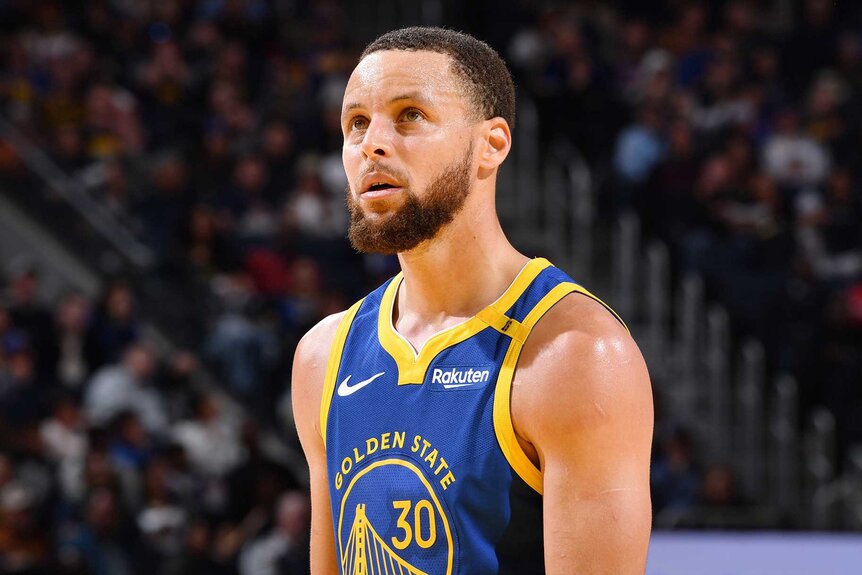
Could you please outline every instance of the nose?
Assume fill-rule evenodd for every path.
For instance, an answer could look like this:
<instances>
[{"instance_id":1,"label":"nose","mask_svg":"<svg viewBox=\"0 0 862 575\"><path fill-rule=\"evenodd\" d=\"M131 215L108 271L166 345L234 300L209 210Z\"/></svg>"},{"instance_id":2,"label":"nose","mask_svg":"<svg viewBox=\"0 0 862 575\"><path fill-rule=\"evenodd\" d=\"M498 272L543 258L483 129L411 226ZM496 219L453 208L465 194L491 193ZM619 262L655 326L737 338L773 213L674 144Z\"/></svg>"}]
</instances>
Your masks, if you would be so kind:
<instances>
[{"instance_id":1,"label":"nose","mask_svg":"<svg viewBox=\"0 0 862 575\"><path fill-rule=\"evenodd\" d=\"M392 140L392 126L383 119L379 117L375 119L371 119L367 129L363 137L361 148L363 159L378 158L385 158L391 156Z\"/></svg>"}]
</instances>

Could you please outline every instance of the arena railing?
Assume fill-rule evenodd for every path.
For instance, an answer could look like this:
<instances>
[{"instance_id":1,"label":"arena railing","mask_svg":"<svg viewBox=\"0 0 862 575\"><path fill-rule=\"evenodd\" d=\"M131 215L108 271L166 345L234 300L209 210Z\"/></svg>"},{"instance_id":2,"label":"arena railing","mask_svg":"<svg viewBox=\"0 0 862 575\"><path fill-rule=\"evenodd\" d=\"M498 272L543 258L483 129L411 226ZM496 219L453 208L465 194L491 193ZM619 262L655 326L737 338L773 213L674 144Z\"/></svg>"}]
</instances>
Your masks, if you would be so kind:
<instances>
[{"instance_id":1,"label":"arena railing","mask_svg":"<svg viewBox=\"0 0 862 575\"><path fill-rule=\"evenodd\" d=\"M33 175L44 185L46 190L78 214L104 242L139 270L148 269L155 261L151 250L137 239L107 208L94 197L78 179L62 170L49 156L18 129L14 124L4 117L0 115L0 137L10 144ZM28 189L25 193L32 194L36 190Z\"/></svg>"},{"instance_id":2,"label":"arena railing","mask_svg":"<svg viewBox=\"0 0 862 575\"><path fill-rule=\"evenodd\" d=\"M770 485L771 502L786 516L797 513L801 502L801 472L799 463L800 457L800 429L798 385L794 378L785 374L776 379L769 420L769 436L768 443L771 447L769 454L768 480Z\"/></svg>"},{"instance_id":3,"label":"arena railing","mask_svg":"<svg viewBox=\"0 0 862 575\"><path fill-rule=\"evenodd\" d=\"M854 445L848 449L843 474L829 481L829 471L834 469L837 462L834 458L834 451L829 447L820 458L814 456L808 470L809 476L813 476L811 500L812 502L811 517L812 524L817 528L862 531L862 445ZM833 439L834 429L834 421L819 413L812 416L809 443L815 449Z\"/></svg>"},{"instance_id":4,"label":"arena railing","mask_svg":"<svg viewBox=\"0 0 862 575\"><path fill-rule=\"evenodd\" d=\"M613 228L611 252L613 258L610 302L629 320L632 330L647 359L654 386L664 407L665 424L684 426L692 432L702 464L730 464L736 476L741 498L748 503L742 511L695 507L686 512L669 512L657 515L656 526L703 526L827 528L853 527L862 521L862 446L853 452L857 458L842 477L837 478L835 420L825 408L814 410L802 435L798 384L790 374L768 375L763 344L752 337L736 342L732 337L731 318L723 307L706 299L703 279L688 272L676 281L671 278L667 246L653 240L643 248L638 217L630 211L621 215Z\"/></svg>"},{"instance_id":5,"label":"arena railing","mask_svg":"<svg viewBox=\"0 0 862 575\"><path fill-rule=\"evenodd\" d=\"M498 210L506 230L514 244L525 253L542 254L576 278L592 278L596 228L595 201L592 171L579 151L568 141L560 138L544 145L540 138L538 113L534 103L527 95L521 95L518 105L518 130L513 149L498 181Z\"/></svg>"},{"instance_id":6,"label":"arena railing","mask_svg":"<svg viewBox=\"0 0 862 575\"><path fill-rule=\"evenodd\" d=\"M76 175L66 173L41 149L5 118L0 115L0 139L11 145L23 164L24 170L17 170L12 177L4 173L0 192L38 227L57 240L86 270L88 277L93 276L92 288L83 291L94 297L101 286L100 278L120 273L132 279L142 314L144 337L155 345L161 356L188 347L196 350L194 328L185 318L202 311L197 309L206 297L191 297L178 282L167 283L154 268L155 259L151 250L136 239L126 227L87 188ZM230 394L226 387L204 366L191 383L198 390L217 391L221 405L229 418L253 417L248 408ZM263 448L269 455L291 467L300 478L305 472L304 458L297 450L281 441L271 430L264 428L262 436ZM57 256L45 259L45 265L58 267L61 263ZM61 293L69 286L60 286L55 292ZM58 274L64 279L69 274ZM192 300L198 305L188 305Z\"/></svg>"}]
</instances>

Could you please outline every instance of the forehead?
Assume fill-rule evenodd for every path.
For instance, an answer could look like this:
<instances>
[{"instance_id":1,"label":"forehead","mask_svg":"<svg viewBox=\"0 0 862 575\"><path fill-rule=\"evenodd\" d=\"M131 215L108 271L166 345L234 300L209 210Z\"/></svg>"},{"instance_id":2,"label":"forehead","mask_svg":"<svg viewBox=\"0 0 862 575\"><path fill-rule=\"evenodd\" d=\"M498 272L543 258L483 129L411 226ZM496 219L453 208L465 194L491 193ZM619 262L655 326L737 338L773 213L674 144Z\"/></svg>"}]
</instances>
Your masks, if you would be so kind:
<instances>
[{"instance_id":1,"label":"forehead","mask_svg":"<svg viewBox=\"0 0 862 575\"><path fill-rule=\"evenodd\" d=\"M385 101L405 95L416 95L432 104L449 104L465 106L467 97L462 80L451 70L451 59L449 55L427 51L414 51L388 50L373 53L362 59L352 73L347 85L344 98L344 110L359 106L371 106L376 100Z\"/></svg>"}]
</instances>

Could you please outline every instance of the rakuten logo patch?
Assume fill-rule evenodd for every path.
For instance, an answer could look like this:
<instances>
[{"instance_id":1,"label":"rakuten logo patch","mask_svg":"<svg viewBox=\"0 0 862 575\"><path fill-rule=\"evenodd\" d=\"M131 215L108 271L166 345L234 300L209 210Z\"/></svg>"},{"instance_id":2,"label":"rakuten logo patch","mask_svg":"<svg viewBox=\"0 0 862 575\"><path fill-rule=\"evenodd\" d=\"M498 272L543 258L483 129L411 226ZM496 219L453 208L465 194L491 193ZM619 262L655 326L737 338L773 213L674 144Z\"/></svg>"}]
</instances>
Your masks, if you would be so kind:
<instances>
[{"instance_id":1,"label":"rakuten logo patch","mask_svg":"<svg viewBox=\"0 0 862 575\"><path fill-rule=\"evenodd\" d=\"M473 387L480 387L486 384L490 381L491 373L490 369L459 368L453 367L451 368L433 368L431 376L431 383L441 385L446 389Z\"/></svg>"}]
</instances>

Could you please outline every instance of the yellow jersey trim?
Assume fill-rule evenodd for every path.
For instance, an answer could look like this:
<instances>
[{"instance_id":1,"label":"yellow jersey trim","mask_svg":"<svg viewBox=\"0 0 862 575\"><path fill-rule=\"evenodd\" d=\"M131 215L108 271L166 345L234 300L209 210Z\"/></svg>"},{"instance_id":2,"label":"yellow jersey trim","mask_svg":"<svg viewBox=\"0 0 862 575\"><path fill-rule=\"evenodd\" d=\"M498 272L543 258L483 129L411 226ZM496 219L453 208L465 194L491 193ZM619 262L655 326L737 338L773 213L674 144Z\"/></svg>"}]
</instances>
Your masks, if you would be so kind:
<instances>
[{"instance_id":1,"label":"yellow jersey trim","mask_svg":"<svg viewBox=\"0 0 862 575\"><path fill-rule=\"evenodd\" d=\"M529 331L525 326L516 320L505 315L505 313L491 306L480 312L477 316L489 326L492 327L499 332L523 343L525 342Z\"/></svg>"},{"instance_id":2,"label":"yellow jersey trim","mask_svg":"<svg viewBox=\"0 0 862 575\"><path fill-rule=\"evenodd\" d=\"M526 334L523 340L513 339L504 359L496 385L493 409L493 418L496 437L503 453L513 470L532 488L541 495L543 491L543 473L529 458L517 440L511 414L511 393L512 383L520 354L527 337L533 328L549 309L570 293L580 293L598 302L611 312L618 321L628 330L628 328L618 314L600 299L581 286L571 282L563 282L551 289L528 314L522 324Z\"/></svg>"},{"instance_id":3,"label":"yellow jersey trim","mask_svg":"<svg viewBox=\"0 0 862 575\"><path fill-rule=\"evenodd\" d=\"M498 310L509 310L542 270L552 265L545 258L536 258L527 263L506 291L501 295L499 299L470 319L440 332L431 337L417 354L413 348L395 329L393 323L393 309L398 289L403 279L403 274L399 273L387 286L381 301L378 319L378 337L381 345L395 361L398 369L398 385L421 384L424 380L427 369L433 359L441 352L447 348L462 342L477 334L489 325L482 317L502 315Z\"/></svg>"},{"instance_id":4,"label":"yellow jersey trim","mask_svg":"<svg viewBox=\"0 0 862 575\"><path fill-rule=\"evenodd\" d=\"M588 297L600 304L612 314L626 330L630 334L629 328L620 315L606 303L588 290L577 284L570 284L574 287L574 291Z\"/></svg>"},{"instance_id":5,"label":"yellow jersey trim","mask_svg":"<svg viewBox=\"0 0 862 575\"><path fill-rule=\"evenodd\" d=\"M357 302L347 310L340 322L331 346L326 369L320 409L320 424L321 435L325 447L328 415L332 399L336 386L336 382L344 347L350 327L364 299Z\"/></svg>"}]
</instances>

